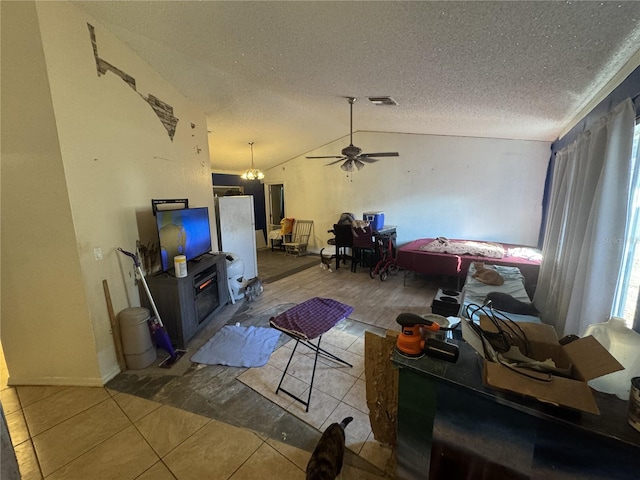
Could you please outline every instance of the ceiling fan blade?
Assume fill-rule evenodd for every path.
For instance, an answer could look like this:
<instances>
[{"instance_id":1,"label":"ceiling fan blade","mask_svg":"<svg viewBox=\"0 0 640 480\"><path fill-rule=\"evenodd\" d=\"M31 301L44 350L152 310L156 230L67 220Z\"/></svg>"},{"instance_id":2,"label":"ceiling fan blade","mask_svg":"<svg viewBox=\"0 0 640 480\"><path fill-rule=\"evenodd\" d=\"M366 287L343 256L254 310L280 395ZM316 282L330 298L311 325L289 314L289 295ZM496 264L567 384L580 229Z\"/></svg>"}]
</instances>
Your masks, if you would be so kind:
<instances>
[{"instance_id":1,"label":"ceiling fan blade","mask_svg":"<svg viewBox=\"0 0 640 480\"><path fill-rule=\"evenodd\" d=\"M337 159L325 165L328 166L345 161L339 167L344 171L351 172L362 169L366 163L373 163L379 160L372 157L399 157L399 152L360 153L363 151L360 148L353 145L353 105L356 100L356 97L347 97L350 107L350 145L341 150L342 156L307 156L306 159Z\"/></svg>"},{"instance_id":2,"label":"ceiling fan blade","mask_svg":"<svg viewBox=\"0 0 640 480\"><path fill-rule=\"evenodd\" d=\"M324 166L328 166L333 165L342 161L346 159L346 157L330 157L333 158L338 158L338 160L329 163Z\"/></svg>"},{"instance_id":3,"label":"ceiling fan blade","mask_svg":"<svg viewBox=\"0 0 640 480\"><path fill-rule=\"evenodd\" d=\"M399 156L399 152L382 152L380 153L364 153L359 156L361 157L395 157Z\"/></svg>"}]
</instances>

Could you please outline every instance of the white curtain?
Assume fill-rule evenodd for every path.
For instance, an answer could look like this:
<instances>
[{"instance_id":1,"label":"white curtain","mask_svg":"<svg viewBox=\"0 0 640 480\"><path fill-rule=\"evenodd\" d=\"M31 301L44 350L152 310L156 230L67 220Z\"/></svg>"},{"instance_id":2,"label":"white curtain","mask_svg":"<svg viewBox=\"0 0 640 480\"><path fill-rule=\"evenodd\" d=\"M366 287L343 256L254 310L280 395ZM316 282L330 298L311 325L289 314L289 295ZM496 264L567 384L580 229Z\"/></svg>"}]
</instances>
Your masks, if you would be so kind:
<instances>
[{"instance_id":1,"label":"white curtain","mask_svg":"<svg viewBox=\"0 0 640 480\"><path fill-rule=\"evenodd\" d=\"M578 137L576 141L556 153L548 218L543 247L543 259L534 300L536 307L540 310L543 321L554 326L559 335L576 334L581 335L589 324L605 321L610 317L618 274L621 266L631 179L631 159L635 121L635 111L632 101L628 99Z\"/></svg>"}]
</instances>

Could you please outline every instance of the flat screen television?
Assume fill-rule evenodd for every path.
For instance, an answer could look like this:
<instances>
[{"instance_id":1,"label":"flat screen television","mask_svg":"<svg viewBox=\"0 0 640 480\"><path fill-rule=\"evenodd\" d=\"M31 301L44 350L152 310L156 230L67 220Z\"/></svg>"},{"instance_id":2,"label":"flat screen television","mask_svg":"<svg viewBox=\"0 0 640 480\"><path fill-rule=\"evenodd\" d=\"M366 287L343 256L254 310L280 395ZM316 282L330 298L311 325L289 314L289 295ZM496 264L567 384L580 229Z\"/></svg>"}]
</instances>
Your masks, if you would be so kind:
<instances>
[{"instance_id":1,"label":"flat screen television","mask_svg":"<svg viewBox=\"0 0 640 480\"><path fill-rule=\"evenodd\" d=\"M173 258L178 255L186 255L187 262L211 251L211 238L208 207L169 210L157 210L156 215L156 220L158 231L161 256L161 263L162 271L166 271L173 267Z\"/></svg>"}]
</instances>

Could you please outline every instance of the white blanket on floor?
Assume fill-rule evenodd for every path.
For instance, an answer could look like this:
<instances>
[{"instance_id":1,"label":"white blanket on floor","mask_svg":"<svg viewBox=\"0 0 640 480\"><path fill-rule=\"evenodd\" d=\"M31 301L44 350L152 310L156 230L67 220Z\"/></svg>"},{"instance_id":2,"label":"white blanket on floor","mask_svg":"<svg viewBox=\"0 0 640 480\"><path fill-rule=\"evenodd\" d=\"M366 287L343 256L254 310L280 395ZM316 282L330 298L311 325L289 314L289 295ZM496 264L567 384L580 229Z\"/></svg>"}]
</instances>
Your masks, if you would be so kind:
<instances>
[{"instance_id":1,"label":"white blanket on floor","mask_svg":"<svg viewBox=\"0 0 640 480\"><path fill-rule=\"evenodd\" d=\"M427 244L420 246L420 250L437 253L447 253L457 255L461 255L466 254L476 256L482 256L492 258L503 258L505 254L505 250L501 245L496 243L469 241L453 241L440 237Z\"/></svg>"},{"instance_id":2,"label":"white blanket on floor","mask_svg":"<svg viewBox=\"0 0 640 480\"><path fill-rule=\"evenodd\" d=\"M268 361L280 336L280 332L272 328L248 326L250 327L227 325L221 329L202 347L191 357L191 362L213 365L217 364L238 367L259 367L265 365Z\"/></svg>"}]
</instances>

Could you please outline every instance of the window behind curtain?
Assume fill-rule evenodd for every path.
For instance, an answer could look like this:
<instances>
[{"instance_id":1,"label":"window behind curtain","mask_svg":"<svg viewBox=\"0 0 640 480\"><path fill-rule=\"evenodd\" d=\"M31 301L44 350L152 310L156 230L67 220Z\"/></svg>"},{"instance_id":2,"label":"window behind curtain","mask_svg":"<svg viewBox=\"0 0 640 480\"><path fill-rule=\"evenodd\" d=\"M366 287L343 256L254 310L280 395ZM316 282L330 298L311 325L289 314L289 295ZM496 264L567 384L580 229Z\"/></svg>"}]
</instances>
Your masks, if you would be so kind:
<instances>
[{"instance_id":1,"label":"window behind curtain","mask_svg":"<svg viewBox=\"0 0 640 480\"><path fill-rule=\"evenodd\" d=\"M634 133L634 141L632 157L632 178L635 179L631 192L631 207L626 238L620 240L625 242L624 262L621 270L611 315L625 319L628 327L632 327L638 306L638 295L640 291L640 180L638 160L638 151L640 140L640 123L637 123Z\"/></svg>"}]
</instances>

